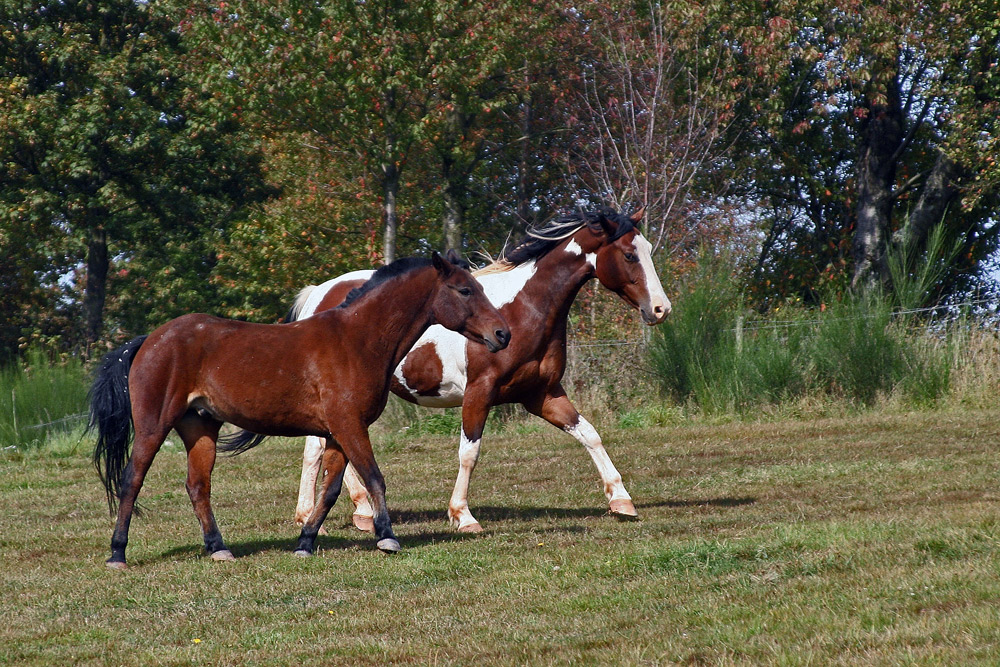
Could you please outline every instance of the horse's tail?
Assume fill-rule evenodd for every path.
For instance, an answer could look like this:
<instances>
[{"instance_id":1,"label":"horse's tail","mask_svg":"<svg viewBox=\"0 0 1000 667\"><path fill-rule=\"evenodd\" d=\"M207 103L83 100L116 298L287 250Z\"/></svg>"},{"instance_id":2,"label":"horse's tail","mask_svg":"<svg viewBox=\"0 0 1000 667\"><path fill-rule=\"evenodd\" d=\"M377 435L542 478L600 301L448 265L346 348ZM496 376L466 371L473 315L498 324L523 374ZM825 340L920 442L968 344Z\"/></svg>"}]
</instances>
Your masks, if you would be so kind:
<instances>
[{"instance_id":1,"label":"horse's tail","mask_svg":"<svg viewBox=\"0 0 1000 667\"><path fill-rule=\"evenodd\" d=\"M120 496L122 475L127 463L130 445L133 435L131 403L128 387L128 375L136 352L146 339L145 335L132 340L106 355L99 366L89 393L90 415L87 431L96 430L98 435L93 457L94 464L105 487L110 511L114 513L116 502Z\"/></svg>"},{"instance_id":2,"label":"horse's tail","mask_svg":"<svg viewBox=\"0 0 1000 667\"><path fill-rule=\"evenodd\" d=\"M317 286L315 285L308 285L299 291L290 309L284 319L285 323L293 322L298 320L302 314L302 311L309 296Z\"/></svg>"},{"instance_id":3,"label":"horse's tail","mask_svg":"<svg viewBox=\"0 0 1000 667\"><path fill-rule=\"evenodd\" d=\"M269 436L257 434L246 430L241 430L231 434L220 436L217 440L217 449L219 451L231 454L235 456L255 447L265 440Z\"/></svg>"}]
</instances>

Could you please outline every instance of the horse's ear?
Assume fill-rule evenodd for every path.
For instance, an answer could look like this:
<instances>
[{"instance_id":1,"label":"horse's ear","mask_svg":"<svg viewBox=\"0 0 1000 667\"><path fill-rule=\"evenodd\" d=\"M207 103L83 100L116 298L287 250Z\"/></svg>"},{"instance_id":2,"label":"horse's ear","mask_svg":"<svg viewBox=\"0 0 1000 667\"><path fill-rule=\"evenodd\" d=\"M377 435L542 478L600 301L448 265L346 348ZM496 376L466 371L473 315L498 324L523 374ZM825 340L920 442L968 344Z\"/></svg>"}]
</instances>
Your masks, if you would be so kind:
<instances>
[{"instance_id":1,"label":"horse's ear","mask_svg":"<svg viewBox=\"0 0 1000 667\"><path fill-rule=\"evenodd\" d=\"M642 220L644 216L646 207L644 205L630 215L629 218L634 225L638 226Z\"/></svg>"},{"instance_id":2,"label":"horse's ear","mask_svg":"<svg viewBox=\"0 0 1000 667\"><path fill-rule=\"evenodd\" d=\"M453 248L449 248L444 255L447 261L453 265L470 271L471 265L466 260L462 258L458 252Z\"/></svg>"},{"instance_id":3,"label":"horse's ear","mask_svg":"<svg viewBox=\"0 0 1000 667\"><path fill-rule=\"evenodd\" d=\"M588 224L590 230L597 235L605 234L612 238L617 230L617 225L611 220L605 212L599 212Z\"/></svg>"},{"instance_id":4,"label":"horse's ear","mask_svg":"<svg viewBox=\"0 0 1000 667\"><path fill-rule=\"evenodd\" d=\"M450 262L446 260L435 250L432 254L432 263L435 268L444 278L448 278L454 270L454 266Z\"/></svg>"}]
</instances>

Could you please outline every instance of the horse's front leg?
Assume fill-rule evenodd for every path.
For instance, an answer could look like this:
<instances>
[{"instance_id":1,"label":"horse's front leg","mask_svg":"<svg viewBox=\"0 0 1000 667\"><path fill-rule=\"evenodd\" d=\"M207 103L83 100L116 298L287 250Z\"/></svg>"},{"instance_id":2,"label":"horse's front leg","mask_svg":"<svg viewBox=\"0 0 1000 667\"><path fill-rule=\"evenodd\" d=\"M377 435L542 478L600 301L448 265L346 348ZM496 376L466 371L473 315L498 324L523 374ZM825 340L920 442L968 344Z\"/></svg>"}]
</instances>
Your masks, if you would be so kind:
<instances>
[{"instance_id":1,"label":"horse's front leg","mask_svg":"<svg viewBox=\"0 0 1000 667\"><path fill-rule=\"evenodd\" d=\"M478 460L482 436L492 401L492 394L467 390L462 407L462 426L459 450L459 469L454 488L449 503L448 512L449 522L461 532L479 533L483 530L479 522L472 514L468 504L468 494L472 474Z\"/></svg>"},{"instance_id":2,"label":"horse's front leg","mask_svg":"<svg viewBox=\"0 0 1000 667\"><path fill-rule=\"evenodd\" d=\"M393 553L398 552L401 548L392 530L385 497L385 482L375 460L367 430L364 426L341 425L335 437L342 447L349 461L356 469L367 490L373 504L373 526L378 548L384 552Z\"/></svg>"},{"instance_id":3,"label":"horse's front leg","mask_svg":"<svg viewBox=\"0 0 1000 667\"><path fill-rule=\"evenodd\" d=\"M609 503L609 513L624 518L636 518L637 513L631 498L624 485L620 474L612 462L596 430L576 409L566 395L562 387L558 385L537 400L523 403L527 410L573 436L586 448L599 472L603 485L603 489Z\"/></svg>"},{"instance_id":4,"label":"horse's front leg","mask_svg":"<svg viewBox=\"0 0 1000 667\"><path fill-rule=\"evenodd\" d=\"M319 501L305 521L294 553L299 556L309 556L314 552L316 538L322 528L322 524L330 510L334 505L340 492L347 459L339 443L331 438L326 438L323 453L323 464L324 476Z\"/></svg>"},{"instance_id":5,"label":"horse's front leg","mask_svg":"<svg viewBox=\"0 0 1000 667\"><path fill-rule=\"evenodd\" d=\"M187 451L188 473L186 481L186 489L202 529L205 548L214 561L231 561L235 559L232 553L225 545L211 507L211 477L216 458L216 443L221 423L189 413L175 427L185 445Z\"/></svg>"}]
</instances>

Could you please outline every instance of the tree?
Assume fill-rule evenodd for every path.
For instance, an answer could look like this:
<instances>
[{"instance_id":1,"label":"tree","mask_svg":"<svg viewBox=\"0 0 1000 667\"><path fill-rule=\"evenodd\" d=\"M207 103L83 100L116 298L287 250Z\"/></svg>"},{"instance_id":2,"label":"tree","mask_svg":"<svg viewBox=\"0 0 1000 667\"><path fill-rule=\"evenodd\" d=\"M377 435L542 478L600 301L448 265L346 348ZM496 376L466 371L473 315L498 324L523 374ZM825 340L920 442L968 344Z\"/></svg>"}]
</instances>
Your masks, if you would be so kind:
<instances>
[{"instance_id":1,"label":"tree","mask_svg":"<svg viewBox=\"0 0 1000 667\"><path fill-rule=\"evenodd\" d=\"M589 27L594 36L593 55L581 63L575 123L580 128L575 134L570 166L581 191L622 209L635 204L646 206L645 232L657 251L664 247L670 255L691 250L720 233L721 220L710 222L705 210L717 206L722 192L706 187L705 173L723 158L731 141L737 90L730 84L732 53L717 46L717 11L708 11L703 5L683 3L612 6L602 3L590 6Z\"/></svg>"},{"instance_id":2,"label":"tree","mask_svg":"<svg viewBox=\"0 0 1000 667\"><path fill-rule=\"evenodd\" d=\"M172 244L188 245L221 233L228 221L246 205L269 194L259 171L259 158L244 147L243 138L227 107L183 72L184 44L163 3L120 0L110 2L4 3L0 9L0 65L6 85L0 92L0 105L5 110L0 121L0 204L5 222L13 228L31 228L52 265L51 273L69 274L81 260L86 268L82 310L85 343L93 343L102 335L109 270L113 262L126 266L133 255L145 256L147 268L170 264ZM210 248L194 275L205 277L212 261Z\"/></svg>"},{"instance_id":3,"label":"tree","mask_svg":"<svg viewBox=\"0 0 1000 667\"><path fill-rule=\"evenodd\" d=\"M997 248L997 229L992 223L998 184L994 157L998 138L998 18L996 2L979 0L866 3L851 0L788 0L769 5L762 18L740 14L735 20L771 27L771 39L756 42L734 38L748 74L765 72L745 106L749 130L740 144L749 198L767 207L766 237L756 272L771 297L794 294L813 298L821 277L839 283L838 273L855 288L890 284L887 256L894 252L917 258L933 225L944 222L950 239L961 241L962 252L934 294L957 293L971 289L982 272L982 261Z\"/></svg>"},{"instance_id":4,"label":"tree","mask_svg":"<svg viewBox=\"0 0 1000 667\"><path fill-rule=\"evenodd\" d=\"M363 173L353 182L377 195L381 214L381 256L387 263L397 255L398 246L411 247L443 236L445 244L458 245L474 188L470 183L489 153L487 137L504 133L505 112L518 103L517 76L526 49L520 47L545 30L548 2L509 0L475 3L465 0L318 4L294 0L277 3L236 2L213 5L207 14L192 13L191 29L206 52L205 65L214 68L214 79L260 119L261 130L269 136L285 134L303 137L303 142L327 155L331 163L346 165L351 174ZM413 234L427 225L432 214L441 218L441 232ZM409 238L403 238L400 223L409 211Z\"/></svg>"}]
</instances>

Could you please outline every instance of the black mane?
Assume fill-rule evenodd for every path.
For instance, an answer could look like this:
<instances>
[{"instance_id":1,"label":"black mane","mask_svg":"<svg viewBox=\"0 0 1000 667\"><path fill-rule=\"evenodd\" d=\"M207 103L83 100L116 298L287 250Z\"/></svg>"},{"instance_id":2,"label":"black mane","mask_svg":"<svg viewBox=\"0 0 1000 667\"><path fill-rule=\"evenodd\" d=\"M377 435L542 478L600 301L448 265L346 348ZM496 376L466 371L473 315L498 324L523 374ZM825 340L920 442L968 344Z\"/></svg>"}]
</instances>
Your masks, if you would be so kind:
<instances>
[{"instance_id":1,"label":"black mane","mask_svg":"<svg viewBox=\"0 0 1000 667\"><path fill-rule=\"evenodd\" d=\"M391 279L417 269L431 266L431 259L415 257L402 258L380 268L362 285L351 290L341 304L336 308L344 308L356 301L359 297Z\"/></svg>"},{"instance_id":2,"label":"black mane","mask_svg":"<svg viewBox=\"0 0 1000 667\"><path fill-rule=\"evenodd\" d=\"M616 228L610 240L614 241L633 230L636 226L628 216L607 207L595 212L578 212L564 215L553 219L539 227L530 227L522 240L512 246L506 247L501 255L501 261L510 265L517 266L545 255L557 246L560 242L586 225L598 223L603 217L615 224Z\"/></svg>"}]
</instances>

